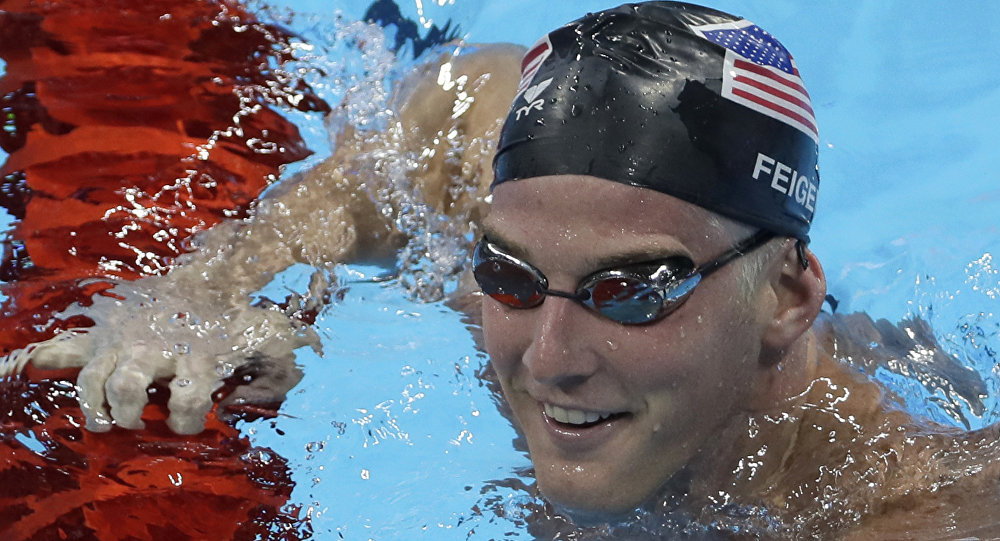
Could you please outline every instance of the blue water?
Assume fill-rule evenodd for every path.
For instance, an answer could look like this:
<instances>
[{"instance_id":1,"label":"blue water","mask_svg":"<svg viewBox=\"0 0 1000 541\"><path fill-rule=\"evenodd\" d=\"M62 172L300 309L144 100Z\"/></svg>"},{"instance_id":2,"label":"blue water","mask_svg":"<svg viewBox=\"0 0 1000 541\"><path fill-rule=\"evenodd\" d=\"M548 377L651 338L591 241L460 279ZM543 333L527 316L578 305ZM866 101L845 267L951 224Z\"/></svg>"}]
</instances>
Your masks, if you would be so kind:
<instances>
[{"instance_id":1,"label":"blue water","mask_svg":"<svg viewBox=\"0 0 1000 541\"><path fill-rule=\"evenodd\" d=\"M243 424L243 430L257 443L289 459L297 485L291 499L310 513L319 538L374 539L464 539L474 527L479 539L501 538L515 527L496 517L479 515L472 509L483 500L486 481L508 479L530 462L510 445L515 433L497 409L494 398L477 376L486 359L475 347L458 314L439 303L416 303L406 300L395 282L378 283L367 279L383 270L356 266L340 274L341 282L348 290L343 300L323 310L316 324L324 341L323 358L303 349L298 356L307 376L284 402L279 419ZM300 288L309 275L301 266L285 274L275 287Z\"/></svg>"},{"instance_id":2,"label":"blue water","mask_svg":"<svg viewBox=\"0 0 1000 541\"><path fill-rule=\"evenodd\" d=\"M745 16L775 34L793 53L811 93L820 126L822 183L812 245L822 261L841 312L862 311L894 322L911 315L925 317L949 352L981 373L991 389L986 416L969 419L974 427L998 421L996 352L1000 347L1000 174L994 164L1000 149L1000 34L987 25L1000 18L1000 3L895 2L876 0L846 4L767 0L714 2L712 6ZM284 403L280 418L240 425L256 443L289 459L296 485L291 502L311 514L318 539L491 539L530 538L523 528L523 505L534 498L515 486L530 461L513 447L514 430L497 411L494 397L477 376L485 363L459 315L440 304L413 302L396 281L369 281L384 269L351 266L342 270L345 299L324 309L315 324L323 340L323 357L303 349L298 356L307 376ZM618 2L414 0L401 3L408 17L441 25L450 18L471 42L509 41L529 46L545 31L586 13ZM309 39L318 39L338 9L346 19L358 19L369 2L342 3L325 0L288 0L269 4L316 16L294 18L293 27ZM958 424L924 395L934 394L894 374L881 374L883 381L900 391L912 411ZM302 117L302 123L320 160L329 145L318 121ZM281 275L271 287L301 289L309 270L296 267ZM337 87L321 89L336 104Z\"/></svg>"}]
</instances>

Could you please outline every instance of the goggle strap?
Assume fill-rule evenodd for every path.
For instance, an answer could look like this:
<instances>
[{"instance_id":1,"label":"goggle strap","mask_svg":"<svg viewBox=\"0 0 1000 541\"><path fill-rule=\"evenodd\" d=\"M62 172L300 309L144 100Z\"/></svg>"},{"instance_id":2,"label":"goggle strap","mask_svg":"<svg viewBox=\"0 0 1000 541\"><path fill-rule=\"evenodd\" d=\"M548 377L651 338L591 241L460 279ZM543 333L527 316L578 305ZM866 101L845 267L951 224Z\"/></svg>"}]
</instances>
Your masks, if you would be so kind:
<instances>
[{"instance_id":1,"label":"goggle strap","mask_svg":"<svg viewBox=\"0 0 1000 541\"><path fill-rule=\"evenodd\" d=\"M704 277L706 277L731 261L737 258L745 255L760 247L775 237L774 233L762 230L761 231L739 243L713 260L705 263L696 269L693 274L697 273Z\"/></svg>"},{"instance_id":2,"label":"goggle strap","mask_svg":"<svg viewBox=\"0 0 1000 541\"><path fill-rule=\"evenodd\" d=\"M807 258L806 249L806 241L799 239L796 243L796 248L799 260L803 270L807 270L809 267L809 262Z\"/></svg>"}]
</instances>

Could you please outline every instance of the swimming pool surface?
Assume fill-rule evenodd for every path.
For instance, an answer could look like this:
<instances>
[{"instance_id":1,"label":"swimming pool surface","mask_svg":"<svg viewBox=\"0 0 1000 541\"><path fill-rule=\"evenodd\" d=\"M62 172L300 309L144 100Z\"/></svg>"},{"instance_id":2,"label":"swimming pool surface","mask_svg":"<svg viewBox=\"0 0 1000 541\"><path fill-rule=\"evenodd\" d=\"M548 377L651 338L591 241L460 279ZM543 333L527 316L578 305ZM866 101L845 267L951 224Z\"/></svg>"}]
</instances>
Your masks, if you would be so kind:
<instances>
[{"instance_id":1,"label":"swimming pool surface","mask_svg":"<svg viewBox=\"0 0 1000 541\"><path fill-rule=\"evenodd\" d=\"M965 411L966 427L977 428L1000 420L998 357L1000 336L1000 176L995 165L1000 146L1000 35L988 26L1000 17L1000 3L870 2L728 1L711 2L712 7L744 16L777 35L794 55L811 94L821 134L821 187L812 241L842 312L862 311L894 322L915 315L927 320L948 352L983 375L990 393L982 417ZM375 281L386 269L354 265L339 270L345 295L319 313L315 325L324 345L322 357L304 348L297 355L306 376L283 404L278 418L239 422L239 428L263 454L273 453L287 459L294 485L288 506L309 515L315 539L530 539L525 517L542 510L530 486L529 459L512 444L518 435L497 409L497 398L478 376L486 362L459 315L441 302L417 302L398 279ZM529 45L546 31L581 15L619 2L570 1L406 0L399 2L405 16L427 25L451 23L469 43L503 41ZM358 50L333 42L332 30L361 17L369 2L292 0L270 2L278 15L293 9L292 29L313 45L314 62L350 72ZM900 374L880 373L879 378L902 395L910 411L961 426L938 402L948 398ZM315 116L292 114L316 154L305 163L313 164L330 153L327 135ZM268 288L301 290L311 270L298 265L279 275ZM311 74L319 95L336 104L344 92L336 83ZM404 49L394 68L412 62Z\"/></svg>"}]
</instances>

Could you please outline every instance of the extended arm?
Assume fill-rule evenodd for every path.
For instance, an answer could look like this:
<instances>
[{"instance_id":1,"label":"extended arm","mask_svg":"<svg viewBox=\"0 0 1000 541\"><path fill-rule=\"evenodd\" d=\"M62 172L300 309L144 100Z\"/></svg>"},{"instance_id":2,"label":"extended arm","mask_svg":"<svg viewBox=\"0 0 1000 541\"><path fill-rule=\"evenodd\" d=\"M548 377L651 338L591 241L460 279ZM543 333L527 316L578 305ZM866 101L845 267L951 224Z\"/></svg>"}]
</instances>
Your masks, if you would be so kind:
<instances>
[{"instance_id":1,"label":"extended arm","mask_svg":"<svg viewBox=\"0 0 1000 541\"><path fill-rule=\"evenodd\" d=\"M30 361L42 368L83 367L77 383L88 429L102 431L112 427L141 428L148 386L157 379L170 378L169 426L178 433L199 432L222 380L250 362L266 366L255 380L234 390L226 402L278 400L300 380L292 351L305 345L320 347L314 331L293 315L319 307L329 287L330 269L340 261L386 257L404 241L393 225L393 200L373 200L371 191L402 181L439 211L476 220L485 212L484 197L491 179L492 144L503 113L511 101L518 78L519 46L483 46L459 56L442 55L422 66L400 83L392 100L393 121L385 131L371 132L348 126L339 133L333 157L313 169L275 186L259 203L250 219L224 223L198 236L196 251L179 259L177 265L166 275L117 284L111 296L98 296L90 307L76 307L62 314L83 313L95 321L95 327L69 332L30 348ZM296 261L316 268L308 290L288 298L285 306L251 306L249 296ZM383 165L388 153L410 160L403 179L386 179Z\"/></svg>"}]
</instances>

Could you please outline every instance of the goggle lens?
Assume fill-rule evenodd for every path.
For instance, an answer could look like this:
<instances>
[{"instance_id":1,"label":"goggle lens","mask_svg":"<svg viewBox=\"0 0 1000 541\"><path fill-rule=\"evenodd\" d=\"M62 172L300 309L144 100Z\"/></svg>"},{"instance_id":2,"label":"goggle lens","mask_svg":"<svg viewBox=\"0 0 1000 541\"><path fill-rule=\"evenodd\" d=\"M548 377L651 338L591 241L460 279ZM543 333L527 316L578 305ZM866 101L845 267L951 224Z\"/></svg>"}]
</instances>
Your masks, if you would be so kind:
<instances>
[{"instance_id":1,"label":"goggle lens","mask_svg":"<svg viewBox=\"0 0 1000 541\"><path fill-rule=\"evenodd\" d=\"M634 277L608 278L598 281L587 288L590 292L591 298L586 304L591 304L600 313L608 318L622 323L631 324L645 323L654 319L658 316L663 305L663 299L653 286Z\"/></svg>"},{"instance_id":2,"label":"goggle lens","mask_svg":"<svg viewBox=\"0 0 1000 541\"><path fill-rule=\"evenodd\" d=\"M474 271L475 277L483 292L499 302L515 308L530 308L540 305L544 297L543 291L544 285L539 283L539 278L532 270L502 259L489 259L475 266Z\"/></svg>"}]
</instances>

